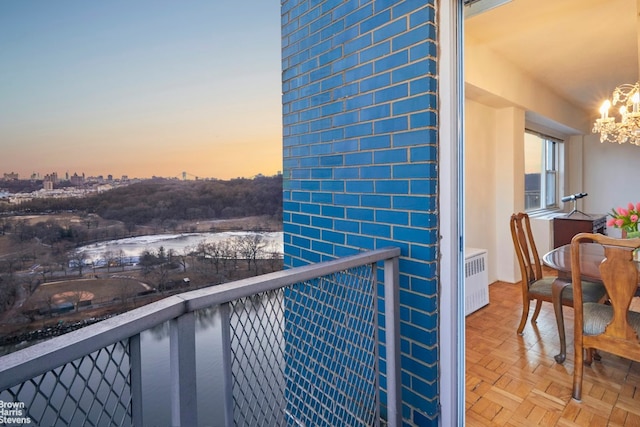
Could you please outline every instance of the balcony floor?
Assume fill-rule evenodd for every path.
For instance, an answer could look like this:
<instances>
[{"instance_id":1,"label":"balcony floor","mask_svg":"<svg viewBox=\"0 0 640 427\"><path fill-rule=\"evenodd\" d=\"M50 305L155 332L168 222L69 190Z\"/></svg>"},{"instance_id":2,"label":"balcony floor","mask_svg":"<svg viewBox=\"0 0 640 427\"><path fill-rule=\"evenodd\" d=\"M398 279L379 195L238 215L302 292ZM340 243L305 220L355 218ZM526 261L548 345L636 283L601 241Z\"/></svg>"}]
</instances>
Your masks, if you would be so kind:
<instances>
[{"instance_id":1,"label":"balcony floor","mask_svg":"<svg viewBox=\"0 0 640 427\"><path fill-rule=\"evenodd\" d=\"M519 284L496 282L490 286L490 304L466 317L466 426L531 426L544 425L581 426L640 426L640 364L601 351L602 360L594 362L591 367L585 366L581 404L571 398L574 361L573 348L573 309L564 308L567 337L567 359L563 365L555 363L553 357L559 350L559 342L551 303L544 303L536 325L532 326L529 318L522 337L516 333L521 313L521 292Z\"/></svg>"}]
</instances>

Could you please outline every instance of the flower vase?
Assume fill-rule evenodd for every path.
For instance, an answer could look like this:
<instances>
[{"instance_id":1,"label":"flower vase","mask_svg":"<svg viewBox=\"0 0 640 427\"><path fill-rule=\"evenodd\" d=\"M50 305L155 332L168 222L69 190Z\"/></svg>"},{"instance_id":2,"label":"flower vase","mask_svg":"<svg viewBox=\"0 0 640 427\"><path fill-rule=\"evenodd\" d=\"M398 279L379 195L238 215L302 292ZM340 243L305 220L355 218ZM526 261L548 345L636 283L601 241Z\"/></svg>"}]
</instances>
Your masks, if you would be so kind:
<instances>
[{"instance_id":1,"label":"flower vase","mask_svg":"<svg viewBox=\"0 0 640 427\"><path fill-rule=\"evenodd\" d=\"M629 231L623 230L623 234L622 237L625 238L631 239L640 237L640 231ZM636 261L640 261L640 249L636 249L634 252L634 260Z\"/></svg>"}]
</instances>

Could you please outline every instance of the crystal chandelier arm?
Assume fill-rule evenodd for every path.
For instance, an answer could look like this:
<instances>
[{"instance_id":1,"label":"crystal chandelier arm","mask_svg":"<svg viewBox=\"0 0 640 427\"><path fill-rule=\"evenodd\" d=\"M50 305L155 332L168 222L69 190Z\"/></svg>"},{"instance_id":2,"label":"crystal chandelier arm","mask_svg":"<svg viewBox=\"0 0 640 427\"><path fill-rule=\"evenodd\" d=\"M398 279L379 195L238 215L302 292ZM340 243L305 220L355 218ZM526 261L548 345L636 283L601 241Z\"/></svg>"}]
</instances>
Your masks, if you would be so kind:
<instances>
[{"instance_id":1,"label":"crystal chandelier arm","mask_svg":"<svg viewBox=\"0 0 640 427\"><path fill-rule=\"evenodd\" d=\"M624 84L616 87L613 93L611 102L605 101L600 109L601 117L594 122L592 133L600 133L600 142L615 142L622 143L629 142L636 145L640 145L640 83L636 82L635 84ZM619 110L621 120L617 123L615 117L609 117L609 108L619 103L622 104Z\"/></svg>"}]
</instances>

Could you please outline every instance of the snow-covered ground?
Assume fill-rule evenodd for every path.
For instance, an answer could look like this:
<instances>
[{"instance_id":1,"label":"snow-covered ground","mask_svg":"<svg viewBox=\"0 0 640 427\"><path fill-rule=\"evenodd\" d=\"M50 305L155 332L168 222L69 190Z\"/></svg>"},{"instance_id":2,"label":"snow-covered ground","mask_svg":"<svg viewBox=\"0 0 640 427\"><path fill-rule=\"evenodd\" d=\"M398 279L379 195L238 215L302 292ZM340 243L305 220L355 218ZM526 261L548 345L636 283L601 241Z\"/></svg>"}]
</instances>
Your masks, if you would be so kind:
<instances>
[{"instance_id":1,"label":"snow-covered ground","mask_svg":"<svg viewBox=\"0 0 640 427\"><path fill-rule=\"evenodd\" d=\"M196 248L200 242L219 242L231 239L237 236L243 236L257 234L253 232L238 232L198 233L168 234L152 235L113 240L80 247L77 251L86 253L88 263L100 264L107 258L106 254L110 252L115 256L122 251L123 255L134 263L145 249L156 253L160 247L164 248L165 253L172 249L176 254L182 254L186 248ZM283 232L266 232L261 234L266 245L263 251L265 257L275 253L283 254Z\"/></svg>"}]
</instances>

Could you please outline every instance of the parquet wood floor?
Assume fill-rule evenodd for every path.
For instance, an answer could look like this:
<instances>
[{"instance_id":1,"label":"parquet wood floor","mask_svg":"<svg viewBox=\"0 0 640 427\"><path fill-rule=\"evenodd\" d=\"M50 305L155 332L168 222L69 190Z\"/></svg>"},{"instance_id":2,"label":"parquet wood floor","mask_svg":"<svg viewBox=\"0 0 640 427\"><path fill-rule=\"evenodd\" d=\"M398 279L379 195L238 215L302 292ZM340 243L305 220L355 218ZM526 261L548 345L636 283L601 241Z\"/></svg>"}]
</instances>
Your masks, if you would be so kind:
<instances>
[{"instance_id":1,"label":"parquet wood floor","mask_svg":"<svg viewBox=\"0 0 640 427\"><path fill-rule=\"evenodd\" d=\"M571 399L574 360L573 349L573 309L564 307L567 337L567 360L560 366L552 357L559 352L559 343L552 306L545 302L536 324L532 325L529 319L521 337L516 332L522 308L520 284L497 282L489 286L490 304L466 317L466 426L640 426L640 364L601 351L601 360L585 367L583 383L582 402Z\"/></svg>"}]
</instances>

